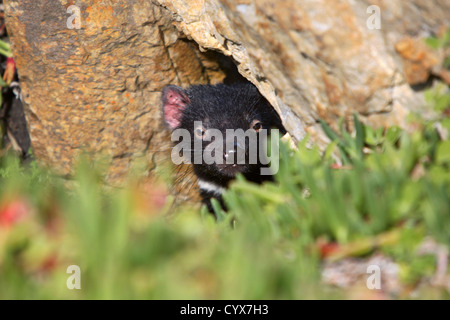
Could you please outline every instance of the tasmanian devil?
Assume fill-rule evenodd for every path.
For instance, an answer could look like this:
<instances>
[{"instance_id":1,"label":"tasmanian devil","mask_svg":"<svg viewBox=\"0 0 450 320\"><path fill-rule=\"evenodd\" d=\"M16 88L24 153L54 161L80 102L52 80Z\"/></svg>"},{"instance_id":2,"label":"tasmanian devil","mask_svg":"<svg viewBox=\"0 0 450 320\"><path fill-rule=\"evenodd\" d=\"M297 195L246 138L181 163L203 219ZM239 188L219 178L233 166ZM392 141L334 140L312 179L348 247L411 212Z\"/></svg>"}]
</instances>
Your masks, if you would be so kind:
<instances>
[{"instance_id":1,"label":"tasmanian devil","mask_svg":"<svg viewBox=\"0 0 450 320\"><path fill-rule=\"evenodd\" d=\"M248 180L260 184L265 181L273 180L272 174L262 174L261 169L268 168L268 163L260 151L267 142L267 136L272 129L278 129L282 135L286 133L279 116L268 102L251 82L231 85L200 85L192 86L185 90L177 86L171 85L164 88L162 94L162 107L164 121L172 132L172 142L175 132L178 138L182 136L185 147L176 149L175 155L180 151L189 162L193 164L194 172L198 178L200 194L209 211L214 212L211 203L212 198L217 199L223 208L226 209L222 197L223 192L239 172Z\"/></svg>"}]
</instances>

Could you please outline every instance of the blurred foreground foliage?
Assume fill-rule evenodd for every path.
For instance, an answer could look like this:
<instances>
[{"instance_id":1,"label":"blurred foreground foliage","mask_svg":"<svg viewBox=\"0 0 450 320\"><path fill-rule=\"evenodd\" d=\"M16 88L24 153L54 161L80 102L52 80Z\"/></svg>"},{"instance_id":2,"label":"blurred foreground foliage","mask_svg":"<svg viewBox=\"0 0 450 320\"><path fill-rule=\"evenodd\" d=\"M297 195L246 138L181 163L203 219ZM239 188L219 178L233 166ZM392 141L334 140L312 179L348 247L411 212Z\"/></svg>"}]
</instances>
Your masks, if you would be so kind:
<instances>
[{"instance_id":1,"label":"blurred foreground foliage","mask_svg":"<svg viewBox=\"0 0 450 320\"><path fill-rule=\"evenodd\" d=\"M104 187L100 170L82 160L73 181L67 181L33 164L24 167L13 154L0 158L0 299L305 299L346 297L345 291L332 289L321 281L321 266L323 262L370 255L374 252L380 252L393 258L401 267L400 280L407 288L414 288L436 272L437 258L431 254L418 254L419 246L428 238L448 249L450 242L450 163L449 118L442 112L442 117L433 121L413 120L414 130L408 132L396 127L375 130L364 125L355 117L353 135L342 129L337 133L324 123L323 128L332 141L324 152L306 146L306 138L295 151L282 142L280 148L280 167L275 182L257 186L238 178L225 198L230 209L227 214L217 209L217 220L203 210L183 206L171 215L171 200L164 182L142 182L131 179L126 187L119 189ZM81 290L69 290L66 285L69 265L78 265L81 270ZM448 280L436 290L439 298L449 298ZM397 292L399 298L409 297L410 290ZM449 109L439 104L440 111Z\"/></svg>"}]
</instances>

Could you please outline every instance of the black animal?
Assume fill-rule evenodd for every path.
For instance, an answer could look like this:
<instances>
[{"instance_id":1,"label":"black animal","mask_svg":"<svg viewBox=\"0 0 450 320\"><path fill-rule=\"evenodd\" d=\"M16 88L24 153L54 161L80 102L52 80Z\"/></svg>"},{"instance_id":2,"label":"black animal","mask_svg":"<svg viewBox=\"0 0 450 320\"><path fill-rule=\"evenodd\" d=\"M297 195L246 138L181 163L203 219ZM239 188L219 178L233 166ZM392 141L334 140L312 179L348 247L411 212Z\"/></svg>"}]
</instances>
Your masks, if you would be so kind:
<instances>
[{"instance_id":1,"label":"black animal","mask_svg":"<svg viewBox=\"0 0 450 320\"><path fill-rule=\"evenodd\" d=\"M276 128L280 130L280 134L284 135L286 132L278 115L253 84L249 83L242 83L231 85L195 85L185 90L179 87L172 85L165 87L162 94L162 105L164 121L171 130L184 129L189 133L190 138L187 158L194 164L194 171L198 179L198 183L203 202L212 213L211 198L216 198L226 211L226 208L221 195L239 172L248 180L260 184L265 181L273 180L272 175L261 175L261 168L267 167L267 164L263 164L260 157L251 158L252 152L259 152L260 142L263 138L262 133L264 129L270 134L271 129ZM223 144L223 148L213 149L211 155L219 160L209 164L200 158L200 161L195 162L195 156L204 154L214 141L218 147ZM227 134L227 129L240 130L249 134L243 140ZM222 142L215 136L211 134L211 128L223 134Z\"/></svg>"}]
</instances>

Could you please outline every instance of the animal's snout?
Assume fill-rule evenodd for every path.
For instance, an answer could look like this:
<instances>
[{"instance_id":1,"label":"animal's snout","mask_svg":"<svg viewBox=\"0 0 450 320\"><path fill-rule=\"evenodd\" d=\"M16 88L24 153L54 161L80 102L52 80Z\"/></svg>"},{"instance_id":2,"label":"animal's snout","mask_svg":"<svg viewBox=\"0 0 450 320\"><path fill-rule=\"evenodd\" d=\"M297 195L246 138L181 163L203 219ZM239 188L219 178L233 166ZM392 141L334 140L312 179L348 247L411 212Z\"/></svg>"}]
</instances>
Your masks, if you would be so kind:
<instances>
[{"instance_id":1,"label":"animal's snout","mask_svg":"<svg viewBox=\"0 0 450 320\"><path fill-rule=\"evenodd\" d=\"M245 145L242 145L242 143L236 140L231 142L225 143L224 148L224 152L223 156L224 156L225 163L230 164L241 164L245 163L245 155L246 151L245 149Z\"/></svg>"}]
</instances>

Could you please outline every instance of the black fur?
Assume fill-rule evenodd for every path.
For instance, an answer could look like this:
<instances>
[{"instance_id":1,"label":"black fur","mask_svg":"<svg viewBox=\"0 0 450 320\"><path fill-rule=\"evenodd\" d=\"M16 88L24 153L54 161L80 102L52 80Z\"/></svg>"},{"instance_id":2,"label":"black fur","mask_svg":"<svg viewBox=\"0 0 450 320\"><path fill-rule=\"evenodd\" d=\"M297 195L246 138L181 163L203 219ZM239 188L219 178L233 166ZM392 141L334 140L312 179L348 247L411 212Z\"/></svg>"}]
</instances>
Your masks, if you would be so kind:
<instances>
[{"instance_id":1,"label":"black fur","mask_svg":"<svg viewBox=\"0 0 450 320\"><path fill-rule=\"evenodd\" d=\"M245 131L250 129L255 120L259 121L263 129L277 128L283 136L286 132L279 117L267 100L261 95L255 86L250 83L230 85L219 84L215 86L209 85L201 85L193 86L185 90L175 86L169 86L164 89L162 98L164 118L169 127L173 130L179 128L187 129L191 134L192 146L196 138L194 131L194 121L202 121L205 130L210 129L217 129L225 134L226 129L241 129ZM194 172L200 180L211 183L222 188L226 189L237 173L241 173L247 180L260 184L265 181L272 180L272 176L260 176L260 169L264 166L260 163L254 164L248 164L248 143L246 143L245 157L245 164L236 169L224 170L215 164L194 164ZM219 193L206 190L200 190L203 201L212 212L211 198L216 198L225 210L225 206ZM191 157L192 163L195 152L200 152L204 150L193 150ZM202 141L203 149L211 142Z\"/></svg>"}]
</instances>

